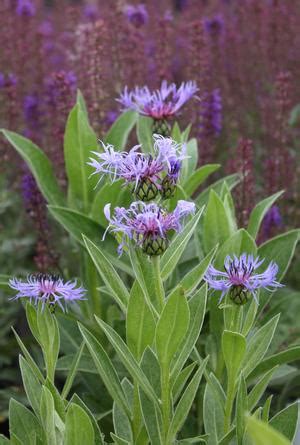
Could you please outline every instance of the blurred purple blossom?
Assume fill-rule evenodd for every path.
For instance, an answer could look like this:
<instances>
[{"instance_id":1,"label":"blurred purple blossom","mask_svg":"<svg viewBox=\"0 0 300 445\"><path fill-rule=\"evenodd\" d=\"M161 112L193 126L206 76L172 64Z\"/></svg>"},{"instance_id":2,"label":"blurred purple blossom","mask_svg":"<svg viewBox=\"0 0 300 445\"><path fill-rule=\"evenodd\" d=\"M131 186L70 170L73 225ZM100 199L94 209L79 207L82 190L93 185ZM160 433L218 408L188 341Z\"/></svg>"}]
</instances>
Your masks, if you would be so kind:
<instances>
[{"instance_id":1,"label":"blurred purple blossom","mask_svg":"<svg viewBox=\"0 0 300 445\"><path fill-rule=\"evenodd\" d=\"M276 229L281 228L283 223L282 218L279 207L277 205L273 205L269 210L265 216L262 227L264 238L267 239L271 237L275 228Z\"/></svg>"},{"instance_id":2,"label":"blurred purple blossom","mask_svg":"<svg viewBox=\"0 0 300 445\"><path fill-rule=\"evenodd\" d=\"M33 1L31 0L18 0L16 9L16 13L20 16L27 17L31 17L35 15L36 13L36 8Z\"/></svg>"},{"instance_id":3,"label":"blurred purple blossom","mask_svg":"<svg viewBox=\"0 0 300 445\"><path fill-rule=\"evenodd\" d=\"M140 27L148 23L149 17L147 10L144 4L139 4L135 6L133 5L128 5L124 8L124 12L130 23L137 27Z\"/></svg>"},{"instance_id":4,"label":"blurred purple blossom","mask_svg":"<svg viewBox=\"0 0 300 445\"><path fill-rule=\"evenodd\" d=\"M99 10L97 5L95 4L86 4L88 5L84 5L83 12L84 16L89 20L94 21L98 19L99 17Z\"/></svg>"},{"instance_id":5,"label":"blurred purple blossom","mask_svg":"<svg viewBox=\"0 0 300 445\"><path fill-rule=\"evenodd\" d=\"M222 128L222 98L219 89L215 89L209 93L202 93L201 98L201 109L200 113L201 117L200 122L200 132L203 137L207 137L212 136L216 137L220 135Z\"/></svg>"},{"instance_id":6,"label":"blurred purple blossom","mask_svg":"<svg viewBox=\"0 0 300 445\"><path fill-rule=\"evenodd\" d=\"M204 19L204 29L208 35L209 35L214 38L218 38L222 33L224 29L224 21L223 16L219 14L209 19L207 18Z\"/></svg>"}]
</instances>

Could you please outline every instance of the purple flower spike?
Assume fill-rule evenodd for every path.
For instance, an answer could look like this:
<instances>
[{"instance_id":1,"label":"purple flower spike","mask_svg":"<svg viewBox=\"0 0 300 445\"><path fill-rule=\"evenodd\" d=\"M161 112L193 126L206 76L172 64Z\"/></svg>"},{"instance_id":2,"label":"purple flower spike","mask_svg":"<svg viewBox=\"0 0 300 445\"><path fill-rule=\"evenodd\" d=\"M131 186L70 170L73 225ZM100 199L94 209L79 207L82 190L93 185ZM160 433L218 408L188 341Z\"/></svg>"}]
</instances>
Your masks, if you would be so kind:
<instances>
[{"instance_id":1,"label":"purple flower spike","mask_svg":"<svg viewBox=\"0 0 300 445\"><path fill-rule=\"evenodd\" d=\"M20 16L26 17L30 17L34 16L36 12L36 8L32 0L18 0L17 6L16 9L16 13Z\"/></svg>"},{"instance_id":2,"label":"purple flower spike","mask_svg":"<svg viewBox=\"0 0 300 445\"><path fill-rule=\"evenodd\" d=\"M104 209L104 213L110 224L107 229L112 232L121 234L121 241L118 248L119 255L122 254L124 246L127 246L128 239L134 240L138 246L142 248L144 252L150 256L160 255L165 251L168 246L168 240L167 235L169 231L174 230L179 233L182 229L182 221L186 216L195 212L195 204L193 203L181 200L173 212L169 213L164 209L160 207L155 203L146 204L141 201L132 203L128 209L116 207L114 211L114 216L111 216L110 208L111 204L107 204Z\"/></svg>"},{"instance_id":3,"label":"purple flower spike","mask_svg":"<svg viewBox=\"0 0 300 445\"><path fill-rule=\"evenodd\" d=\"M277 263L271 262L265 271L259 274L255 274L254 271L259 268L264 261L264 259L260 260L258 257L254 259L253 255L243 253L239 258L234 255L233 259L229 256L226 257L224 264L225 272L219 271L210 265L205 275L205 279L211 289L222 291L220 302L228 292L231 299L238 305L244 304L248 301L251 294L258 304L257 295L257 291L262 288L272 291L278 287L282 287L282 285L276 281L276 277L278 270Z\"/></svg>"},{"instance_id":4,"label":"purple flower spike","mask_svg":"<svg viewBox=\"0 0 300 445\"><path fill-rule=\"evenodd\" d=\"M130 183L134 184L134 191L139 199L146 201L154 199L159 191L163 189L167 179L171 181L169 194L173 193L179 176L181 166L181 162L185 157L185 144L178 144L170 138L166 138L159 135L154 135L154 147L155 157L149 154L145 154L137 151L141 146L134 146L128 153L115 151L114 146L102 144L104 153L92 152L99 159L90 158L88 165L92 166L95 170L93 174L102 174L100 180L104 174L109 174L112 180L124 179L126 183ZM163 193L164 198L170 197Z\"/></svg>"},{"instance_id":5,"label":"purple flower spike","mask_svg":"<svg viewBox=\"0 0 300 445\"><path fill-rule=\"evenodd\" d=\"M168 85L166 81L163 81L159 90L150 91L147 87L136 87L133 91L129 91L127 87L117 100L119 102L123 105L123 110L133 110L143 115L149 116L156 120L164 120L176 114L185 103L195 95L198 90L195 82L191 81L182 84L178 89L174 83Z\"/></svg>"},{"instance_id":6,"label":"purple flower spike","mask_svg":"<svg viewBox=\"0 0 300 445\"><path fill-rule=\"evenodd\" d=\"M80 286L77 287L77 281L72 281L64 282L59 276L50 274L44 274L40 273L40 274L28 276L26 283L15 278L11 279L9 282L10 287L18 292L17 294L13 299L15 300L21 298L27 298L36 305L37 305L40 300L43 308L45 304L52 306L57 303L64 312L65 308L62 303L72 302L85 299L86 290Z\"/></svg>"},{"instance_id":7,"label":"purple flower spike","mask_svg":"<svg viewBox=\"0 0 300 445\"><path fill-rule=\"evenodd\" d=\"M138 28L146 24L147 24L148 20L149 20L149 16L145 6L146 5L141 4L134 6L135 5L130 5L126 6L124 12L129 22L133 24L134 26Z\"/></svg>"}]
</instances>

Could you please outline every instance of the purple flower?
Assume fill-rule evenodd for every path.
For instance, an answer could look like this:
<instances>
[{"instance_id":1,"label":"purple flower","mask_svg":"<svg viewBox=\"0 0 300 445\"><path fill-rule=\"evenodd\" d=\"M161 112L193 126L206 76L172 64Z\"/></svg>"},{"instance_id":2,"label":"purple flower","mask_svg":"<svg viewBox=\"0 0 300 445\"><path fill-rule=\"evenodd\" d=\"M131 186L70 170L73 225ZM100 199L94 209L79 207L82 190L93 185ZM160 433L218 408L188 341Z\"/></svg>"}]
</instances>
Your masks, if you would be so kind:
<instances>
[{"instance_id":1,"label":"purple flower","mask_svg":"<svg viewBox=\"0 0 300 445\"><path fill-rule=\"evenodd\" d=\"M224 20L222 16L221 15L217 15L210 19L204 19L204 30L212 37L219 37L223 31L224 27Z\"/></svg>"},{"instance_id":2,"label":"purple flower","mask_svg":"<svg viewBox=\"0 0 300 445\"><path fill-rule=\"evenodd\" d=\"M149 154L145 154L137 151L141 145L134 146L128 153L115 151L114 147L110 144L106 145L102 142L104 152L91 152L100 159L90 158L88 165L92 166L95 170L92 174L102 174L100 181L104 173L110 175L112 181L122 178L128 183L133 183L135 192L138 198L145 201L148 201L155 198L159 190L163 189L163 182L166 176L170 178L175 186L179 176L181 165L181 160L185 158L185 144L178 144L170 138L166 138L159 135L154 135L154 147L155 157Z\"/></svg>"},{"instance_id":3,"label":"purple flower","mask_svg":"<svg viewBox=\"0 0 300 445\"><path fill-rule=\"evenodd\" d=\"M148 23L149 17L145 5L141 4L135 6L133 5L127 5L124 10L124 12L129 22L131 23L138 28Z\"/></svg>"},{"instance_id":4,"label":"purple flower","mask_svg":"<svg viewBox=\"0 0 300 445\"><path fill-rule=\"evenodd\" d=\"M173 212L169 213L164 209L160 207L155 203L146 204L141 201L132 203L128 209L121 207L116 207L114 211L114 216L111 216L110 208L112 204L107 204L104 208L104 214L110 223L107 229L114 233L121 234L121 241L118 247L119 254L122 254L124 246L128 246L128 239L135 241L137 245L141 247L146 254L151 255L160 255L165 251L168 246L168 240L167 235L169 231L174 230L178 233L182 230L182 219L186 216L195 212L195 204L190 202L180 200Z\"/></svg>"},{"instance_id":5,"label":"purple flower","mask_svg":"<svg viewBox=\"0 0 300 445\"><path fill-rule=\"evenodd\" d=\"M99 13L97 5L93 4L88 4L84 6L83 12L85 17L90 20L93 21L97 20Z\"/></svg>"},{"instance_id":6,"label":"purple flower","mask_svg":"<svg viewBox=\"0 0 300 445\"><path fill-rule=\"evenodd\" d=\"M38 29L39 32L42 36L46 38L51 36L52 35L54 30L53 28L53 24L48 20L44 20L40 25Z\"/></svg>"},{"instance_id":7,"label":"purple flower","mask_svg":"<svg viewBox=\"0 0 300 445\"><path fill-rule=\"evenodd\" d=\"M108 111L106 114L105 119L105 123L109 124L107 125L112 125L118 117L119 113L115 111Z\"/></svg>"},{"instance_id":8,"label":"purple flower","mask_svg":"<svg viewBox=\"0 0 300 445\"><path fill-rule=\"evenodd\" d=\"M253 255L243 253L239 258L234 255L233 260L229 255L225 259L224 265L225 273L214 268L214 266L210 265L205 275L205 279L211 289L217 290L222 292L220 299L220 302L228 292L231 299L237 304L245 304L249 298L250 293L258 304L257 291L261 288L273 291L273 288L282 287L282 285L276 281L276 277L278 270L277 263L271 262L265 271L256 275L254 271L259 268L264 261L264 259L260 260L258 257L254 259Z\"/></svg>"},{"instance_id":9,"label":"purple flower","mask_svg":"<svg viewBox=\"0 0 300 445\"><path fill-rule=\"evenodd\" d=\"M201 115L200 132L202 137L208 137L212 136L217 137L221 133L222 127L222 98L219 89L215 89L209 93L204 93L201 98Z\"/></svg>"},{"instance_id":10,"label":"purple flower","mask_svg":"<svg viewBox=\"0 0 300 445\"><path fill-rule=\"evenodd\" d=\"M160 88L151 92L148 87L137 87L130 92L126 86L124 91L117 100L123 105L123 109L126 110L130 109L136 111L140 114L152 117L154 119L159 120L163 120L176 114L185 103L194 96L198 89L195 82L191 81L184 83L177 89L175 82L168 85L166 81L163 81Z\"/></svg>"},{"instance_id":11,"label":"purple flower","mask_svg":"<svg viewBox=\"0 0 300 445\"><path fill-rule=\"evenodd\" d=\"M40 300L43 308L45 304L53 305L58 304L64 312L65 309L62 303L73 302L77 300L83 300L86 290L80 286L77 287L77 281L72 281L64 282L59 276L50 274L44 274L40 273L40 274L28 276L25 282L14 278L9 281L9 286L18 292L16 296L12 298L15 300L21 298L27 298L36 305L37 305Z\"/></svg>"},{"instance_id":12,"label":"purple flower","mask_svg":"<svg viewBox=\"0 0 300 445\"><path fill-rule=\"evenodd\" d=\"M16 9L16 13L20 16L26 17L30 17L34 16L36 12L36 8L32 0L18 0Z\"/></svg>"},{"instance_id":13,"label":"purple flower","mask_svg":"<svg viewBox=\"0 0 300 445\"><path fill-rule=\"evenodd\" d=\"M1 71L0 73L0 88L6 87L5 86L5 76Z\"/></svg>"},{"instance_id":14,"label":"purple flower","mask_svg":"<svg viewBox=\"0 0 300 445\"><path fill-rule=\"evenodd\" d=\"M279 207L277 205L273 205L269 210L266 215L263 222L263 230L264 236L266 239L270 237L274 228L280 228L282 225L282 218Z\"/></svg>"}]
</instances>

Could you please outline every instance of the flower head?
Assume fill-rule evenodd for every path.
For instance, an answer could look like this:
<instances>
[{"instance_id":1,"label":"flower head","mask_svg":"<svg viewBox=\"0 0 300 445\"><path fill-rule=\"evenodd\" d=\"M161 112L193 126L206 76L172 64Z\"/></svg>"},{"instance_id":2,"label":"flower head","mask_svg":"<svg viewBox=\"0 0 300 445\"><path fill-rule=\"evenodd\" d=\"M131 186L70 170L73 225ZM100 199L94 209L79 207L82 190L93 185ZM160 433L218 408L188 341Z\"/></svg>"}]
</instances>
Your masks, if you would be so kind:
<instances>
[{"instance_id":1,"label":"flower head","mask_svg":"<svg viewBox=\"0 0 300 445\"><path fill-rule=\"evenodd\" d=\"M34 16L36 12L36 8L32 0L18 0L16 9L16 13L20 16L26 17L30 17Z\"/></svg>"},{"instance_id":2,"label":"flower head","mask_svg":"<svg viewBox=\"0 0 300 445\"><path fill-rule=\"evenodd\" d=\"M138 28L148 23L149 17L148 13L144 4L139 4L135 6L133 5L127 5L124 10L124 12L129 22L133 24L134 26Z\"/></svg>"},{"instance_id":3,"label":"flower head","mask_svg":"<svg viewBox=\"0 0 300 445\"><path fill-rule=\"evenodd\" d=\"M270 263L265 271L261 273L255 274L255 270L259 268L264 261L264 259L260 260L258 257L254 259L253 255L244 253L239 257L234 255L233 260L229 255L225 259L224 266L225 272L217 270L211 264L206 273L205 278L210 288L223 292L221 293L220 302L229 291L230 298L237 304L245 304L248 300L251 294L258 304L257 296L257 291L261 288L272 290L278 287L282 287L282 285L276 281L276 277L278 270L277 264L273 262Z\"/></svg>"},{"instance_id":4,"label":"flower head","mask_svg":"<svg viewBox=\"0 0 300 445\"><path fill-rule=\"evenodd\" d=\"M102 143L103 149L103 153L93 152L98 159L91 158L89 163L95 170L93 174L109 174L112 180L123 179L128 183L134 184L134 191L138 198L145 201L148 201L155 198L160 189L163 191L163 182L167 176L175 188L179 175L181 166L181 162L185 157L185 144L178 144L170 138L166 138L159 135L154 135L154 148L155 156L139 152L139 145L133 147L128 153L115 151L114 147L110 144L106 145Z\"/></svg>"},{"instance_id":5,"label":"flower head","mask_svg":"<svg viewBox=\"0 0 300 445\"><path fill-rule=\"evenodd\" d=\"M65 309L62 303L73 302L77 300L83 300L86 290L80 286L77 287L77 281L72 281L64 282L59 276L51 274L43 274L41 273L36 275L31 275L27 277L27 281L21 281L15 278L11 279L9 282L10 287L18 292L13 299L25 298L29 298L30 302L33 301L36 306L40 300L43 308L45 304L52 306L57 303L64 312Z\"/></svg>"},{"instance_id":6,"label":"flower head","mask_svg":"<svg viewBox=\"0 0 300 445\"><path fill-rule=\"evenodd\" d=\"M124 106L122 107L126 110L131 109L143 115L149 116L156 120L163 120L175 115L186 102L193 97L198 90L195 82L191 81L184 83L182 83L178 89L174 83L169 84L165 81L163 81L160 88L151 92L148 87L137 87L130 92L126 86L118 101Z\"/></svg>"},{"instance_id":7,"label":"flower head","mask_svg":"<svg viewBox=\"0 0 300 445\"><path fill-rule=\"evenodd\" d=\"M124 246L127 245L128 238L134 240L143 250L147 255L160 255L165 251L168 245L168 240L167 235L169 231L174 230L179 233L182 229L182 221L184 217L195 212L195 204L193 203L181 200L173 212L169 213L164 209L160 207L155 203L146 204L141 201L132 203L128 209L116 207L112 217L110 210L110 204L107 204L104 209L105 215L109 222L108 230L112 232L121 234L121 241L118 248L119 254L122 254Z\"/></svg>"}]
</instances>

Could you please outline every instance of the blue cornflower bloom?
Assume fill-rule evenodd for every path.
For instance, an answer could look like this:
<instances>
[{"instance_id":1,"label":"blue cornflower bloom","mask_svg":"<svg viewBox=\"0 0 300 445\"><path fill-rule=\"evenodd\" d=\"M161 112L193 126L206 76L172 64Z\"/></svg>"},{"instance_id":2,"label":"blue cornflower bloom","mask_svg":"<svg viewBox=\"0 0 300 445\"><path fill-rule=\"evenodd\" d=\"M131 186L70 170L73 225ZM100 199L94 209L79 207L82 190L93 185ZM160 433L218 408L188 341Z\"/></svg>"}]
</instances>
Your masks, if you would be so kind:
<instances>
[{"instance_id":1,"label":"blue cornflower bloom","mask_svg":"<svg viewBox=\"0 0 300 445\"><path fill-rule=\"evenodd\" d=\"M140 246L144 252L150 256L160 255L165 251L168 246L168 240L167 235L169 231L173 230L179 233L182 229L182 221L186 216L195 212L195 204L184 200L180 200L173 212L168 213L166 210L154 203L146 204L141 201L132 203L128 209L121 207L115 207L113 217L110 211L110 204L107 204L104 209L104 213L110 224L107 229L111 232L121 234L121 241L118 248L119 254L122 254L124 246L126 246L129 238L133 240Z\"/></svg>"},{"instance_id":2,"label":"blue cornflower bloom","mask_svg":"<svg viewBox=\"0 0 300 445\"><path fill-rule=\"evenodd\" d=\"M278 272L278 267L276 263L272 262L270 263L265 271L255 275L255 270L259 268L264 261L264 259L260 260L259 257L255 258L250 254L243 253L240 257L234 255L233 260L229 255L225 259L224 266L225 272L215 269L213 265L210 265L205 275L205 279L211 289L217 290L222 292L220 299L220 302L228 292L230 297L236 304L245 304L248 300L251 294L258 304L257 291L262 288L272 291L276 288L283 286L275 280Z\"/></svg>"},{"instance_id":3,"label":"blue cornflower bloom","mask_svg":"<svg viewBox=\"0 0 300 445\"><path fill-rule=\"evenodd\" d=\"M112 145L102 143L103 149L102 153L96 152L92 152L98 159L91 158L89 163L95 170L92 174L103 174L109 174L112 180L123 179L126 183L130 183L134 184L134 191L138 199L146 201L154 199L160 190L164 198L170 197L174 192L179 175L181 166L181 161L186 157L185 152L186 148L185 144L178 144L170 138L166 138L160 135L154 135L154 150L155 156L139 152L140 145L135 146L128 152L122 152L116 151ZM166 193L167 189L170 192Z\"/></svg>"},{"instance_id":4,"label":"blue cornflower bloom","mask_svg":"<svg viewBox=\"0 0 300 445\"><path fill-rule=\"evenodd\" d=\"M62 303L72 302L85 299L86 290L82 287L77 285L77 281L70 281L64 282L58 275L40 273L35 275L31 275L27 277L27 281L22 281L14 278L9 281L9 286L18 292L16 296L12 299L27 298L36 305L41 301L43 308L45 304L53 305L58 304L64 312L65 308Z\"/></svg>"}]
</instances>

